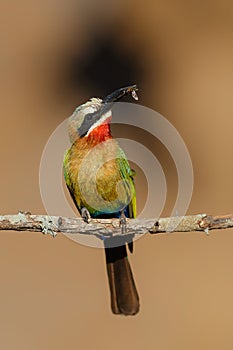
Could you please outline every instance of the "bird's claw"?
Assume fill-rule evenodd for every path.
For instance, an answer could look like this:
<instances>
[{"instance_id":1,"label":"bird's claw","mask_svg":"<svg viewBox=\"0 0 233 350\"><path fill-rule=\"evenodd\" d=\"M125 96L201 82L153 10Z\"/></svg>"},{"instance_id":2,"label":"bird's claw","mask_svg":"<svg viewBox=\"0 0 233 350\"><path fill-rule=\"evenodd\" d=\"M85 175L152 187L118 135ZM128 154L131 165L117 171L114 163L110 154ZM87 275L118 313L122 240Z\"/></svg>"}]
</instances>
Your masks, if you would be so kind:
<instances>
[{"instance_id":1,"label":"bird's claw","mask_svg":"<svg viewBox=\"0 0 233 350\"><path fill-rule=\"evenodd\" d=\"M83 207L81 210L81 215L83 220L87 223L89 223L91 221L91 217L90 213L86 207Z\"/></svg>"},{"instance_id":2,"label":"bird's claw","mask_svg":"<svg viewBox=\"0 0 233 350\"><path fill-rule=\"evenodd\" d=\"M127 228L127 223L126 218L124 213L122 211L121 215L120 220L121 233L124 234L126 234Z\"/></svg>"}]
</instances>

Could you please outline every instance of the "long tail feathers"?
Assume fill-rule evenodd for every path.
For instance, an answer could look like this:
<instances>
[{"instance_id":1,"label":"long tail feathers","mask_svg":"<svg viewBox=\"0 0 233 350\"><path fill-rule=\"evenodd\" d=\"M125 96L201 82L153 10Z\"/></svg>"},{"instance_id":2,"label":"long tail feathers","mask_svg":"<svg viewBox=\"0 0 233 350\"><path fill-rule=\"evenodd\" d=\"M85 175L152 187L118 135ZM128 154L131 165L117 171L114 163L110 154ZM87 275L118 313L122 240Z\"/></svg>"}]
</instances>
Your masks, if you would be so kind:
<instances>
[{"instance_id":1,"label":"long tail feathers","mask_svg":"<svg viewBox=\"0 0 233 350\"><path fill-rule=\"evenodd\" d=\"M129 262L127 256L126 245L112 248L105 248L105 251L108 277L111 296L111 306L113 314L135 315L139 310L139 298L133 277Z\"/></svg>"}]
</instances>

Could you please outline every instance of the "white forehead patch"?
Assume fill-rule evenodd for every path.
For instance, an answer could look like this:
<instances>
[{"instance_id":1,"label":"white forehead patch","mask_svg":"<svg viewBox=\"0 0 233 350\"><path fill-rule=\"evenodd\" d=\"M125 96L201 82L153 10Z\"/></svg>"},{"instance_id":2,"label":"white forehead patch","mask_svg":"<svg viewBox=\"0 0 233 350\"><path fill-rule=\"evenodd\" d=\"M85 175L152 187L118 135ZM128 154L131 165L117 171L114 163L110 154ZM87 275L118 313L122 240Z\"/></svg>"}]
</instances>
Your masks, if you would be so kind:
<instances>
[{"instance_id":1,"label":"white forehead patch","mask_svg":"<svg viewBox=\"0 0 233 350\"><path fill-rule=\"evenodd\" d=\"M101 107L102 101L101 99L97 98L92 98L85 103L79 106L75 109L74 113L83 113L83 115L84 115L95 112Z\"/></svg>"}]
</instances>

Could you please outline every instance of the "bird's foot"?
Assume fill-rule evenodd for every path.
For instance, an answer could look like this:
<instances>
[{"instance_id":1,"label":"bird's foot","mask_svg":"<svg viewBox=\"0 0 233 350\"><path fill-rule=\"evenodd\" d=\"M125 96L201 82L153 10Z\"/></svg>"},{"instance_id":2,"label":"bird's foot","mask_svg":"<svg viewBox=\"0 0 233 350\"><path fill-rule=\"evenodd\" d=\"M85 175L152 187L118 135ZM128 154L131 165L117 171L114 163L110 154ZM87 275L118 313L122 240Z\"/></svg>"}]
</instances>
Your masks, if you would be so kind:
<instances>
[{"instance_id":1,"label":"bird's foot","mask_svg":"<svg viewBox=\"0 0 233 350\"><path fill-rule=\"evenodd\" d=\"M124 212L125 211L121 211L120 222L121 232L122 234L126 234L127 228L127 223L126 218Z\"/></svg>"},{"instance_id":2,"label":"bird's foot","mask_svg":"<svg viewBox=\"0 0 233 350\"><path fill-rule=\"evenodd\" d=\"M89 223L91 221L91 217L90 213L86 207L83 207L81 210L81 215L83 220L87 223Z\"/></svg>"}]
</instances>

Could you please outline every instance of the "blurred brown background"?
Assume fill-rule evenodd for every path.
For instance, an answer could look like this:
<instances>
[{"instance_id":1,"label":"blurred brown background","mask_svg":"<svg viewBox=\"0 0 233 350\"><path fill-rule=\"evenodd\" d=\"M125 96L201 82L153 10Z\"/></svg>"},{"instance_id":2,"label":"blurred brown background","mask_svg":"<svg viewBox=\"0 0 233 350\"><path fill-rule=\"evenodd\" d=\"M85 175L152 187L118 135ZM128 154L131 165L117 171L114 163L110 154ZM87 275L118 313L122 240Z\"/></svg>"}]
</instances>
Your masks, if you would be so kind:
<instances>
[{"instance_id":1,"label":"blurred brown background","mask_svg":"<svg viewBox=\"0 0 233 350\"><path fill-rule=\"evenodd\" d=\"M0 132L1 172L1 214L15 213L19 210L28 210L34 213L45 213L40 196L38 177L40 158L46 142L57 125L70 115L74 107L92 96L102 96L125 84L137 82L140 87L140 102L158 111L172 122L184 139L193 160L195 183L193 196L188 214L202 213L220 214L233 212L232 166L233 88L233 2L226 0L197 1L170 0L144 1L140 3L131 0L106 2L106 0L90 1L75 0L38 2L30 0L11 2L1 0L0 17L0 65L1 127ZM127 318L111 315L103 251L79 245L59 234L56 239L36 233L1 232L0 239L0 346L3 350L21 349L148 349L233 349L232 321L233 307L233 230L211 232L209 237L202 233L147 236L137 242L135 252L131 259L141 299L141 312L135 317ZM162 164L170 185L168 195L174 199L172 165ZM158 159L164 153L160 149ZM143 194L141 190L138 202Z\"/></svg>"}]
</instances>

